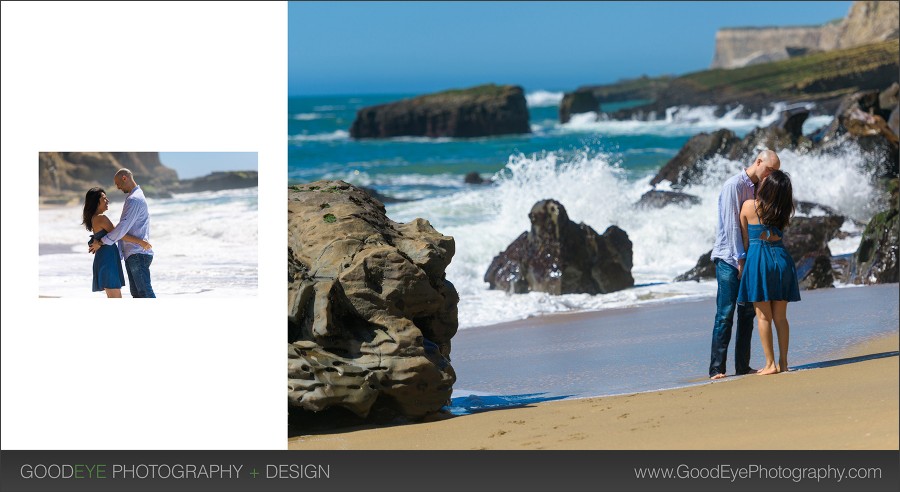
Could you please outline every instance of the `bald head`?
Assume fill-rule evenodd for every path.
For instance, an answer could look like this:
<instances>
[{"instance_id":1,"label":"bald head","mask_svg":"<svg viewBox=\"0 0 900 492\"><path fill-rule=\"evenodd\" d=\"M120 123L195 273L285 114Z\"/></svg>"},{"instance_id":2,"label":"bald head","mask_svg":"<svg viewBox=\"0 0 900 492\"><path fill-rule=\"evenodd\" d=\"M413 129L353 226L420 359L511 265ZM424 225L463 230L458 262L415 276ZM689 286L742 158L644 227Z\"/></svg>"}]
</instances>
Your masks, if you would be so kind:
<instances>
[{"instance_id":1,"label":"bald head","mask_svg":"<svg viewBox=\"0 0 900 492\"><path fill-rule=\"evenodd\" d=\"M128 168L120 168L114 176L114 182L117 188L124 193L129 194L137 185L135 181L134 182L133 174Z\"/></svg>"},{"instance_id":2,"label":"bald head","mask_svg":"<svg viewBox=\"0 0 900 492\"><path fill-rule=\"evenodd\" d=\"M758 155L751 166L746 171L748 175L754 183L759 183L774 171L780 169L780 159L775 152L769 149L763 149Z\"/></svg>"}]
</instances>

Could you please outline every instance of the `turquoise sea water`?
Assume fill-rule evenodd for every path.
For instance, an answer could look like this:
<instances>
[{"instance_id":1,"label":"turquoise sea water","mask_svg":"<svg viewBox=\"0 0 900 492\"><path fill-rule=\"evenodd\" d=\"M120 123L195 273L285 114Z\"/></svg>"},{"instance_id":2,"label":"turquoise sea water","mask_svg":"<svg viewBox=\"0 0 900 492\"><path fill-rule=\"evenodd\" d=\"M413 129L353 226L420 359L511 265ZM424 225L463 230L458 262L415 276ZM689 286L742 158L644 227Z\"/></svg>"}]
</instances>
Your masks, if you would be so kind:
<instances>
[{"instance_id":1,"label":"turquoise sea water","mask_svg":"<svg viewBox=\"0 0 900 492\"><path fill-rule=\"evenodd\" d=\"M462 329L508 321L546 313L603 309L676 299L695 299L714 295L715 285L709 282L672 283L673 278L694 266L699 256L711 249L715 233L716 203L720 183L749 163L716 159L707 163L709 179L683 190L700 197L700 205L649 210L634 208L634 203L650 188L649 180L694 134L728 128L741 136L776 119L781 105L773 105L770 111L740 120L734 112L716 118L711 107L670 108L663 119L652 121L611 121L602 114L577 115L565 125L559 124L557 112L562 93L527 91L532 134L471 139L429 138L412 137L356 141L349 138L349 130L358 108L399 100L413 95L358 95L290 98L288 118L289 180L291 184L332 178L371 187L382 194L410 201L386 205L389 217L401 223L422 216L441 233L455 237L457 252L446 273L460 293L459 314ZM512 296L488 289L482 277L493 257L530 226L527 215L534 202L549 198L562 202L572 220L585 223L601 233L613 223L626 231L633 244L635 288L599 296L578 295L552 296L536 293ZM853 165L861 160L859 152L851 149L839 156L816 157L788 152L781 153L783 168L793 176L796 199L822 203L862 221L869 219L873 192L867 178ZM858 237L832 242L834 255L855 251ZM487 185L465 185L462 178L472 170L494 181ZM806 134L830 122L830 117L811 117L803 127ZM611 112L627 104L600 108Z\"/></svg>"}]
</instances>

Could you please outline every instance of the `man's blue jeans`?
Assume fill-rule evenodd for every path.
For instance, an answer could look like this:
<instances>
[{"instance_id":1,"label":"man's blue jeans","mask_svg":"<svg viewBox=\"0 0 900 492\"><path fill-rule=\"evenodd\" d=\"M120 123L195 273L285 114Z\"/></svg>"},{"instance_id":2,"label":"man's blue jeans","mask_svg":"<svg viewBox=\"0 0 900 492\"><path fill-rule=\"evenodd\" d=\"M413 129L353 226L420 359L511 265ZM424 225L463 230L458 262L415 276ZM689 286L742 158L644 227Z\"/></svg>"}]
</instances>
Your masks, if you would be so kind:
<instances>
[{"instance_id":1,"label":"man's blue jeans","mask_svg":"<svg viewBox=\"0 0 900 492\"><path fill-rule=\"evenodd\" d=\"M728 348L731 338L735 309L738 314L737 329L735 347L735 365L736 373L740 375L750 372L750 359L751 337L755 312L752 303L741 306L736 305L740 282L738 276L738 270L720 259L716 259L716 276L718 285L717 298L717 309L712 337L711 354L711 360L709 370L710 377L720 374L725 374Z\"/></svg>"},{"instance_id":2,"label":"man's blue jeans","mask_svg":"<svg viewBox=\"0 0 900 492\"><path fill-rule=\"evenodd\" d=\"M133 298L156 298L155 294L152 288L149 268L153 259L152 255L136 253L131 255L125 259L125 265L128 276L130 291Z\"/></svg>"}]
</instances>

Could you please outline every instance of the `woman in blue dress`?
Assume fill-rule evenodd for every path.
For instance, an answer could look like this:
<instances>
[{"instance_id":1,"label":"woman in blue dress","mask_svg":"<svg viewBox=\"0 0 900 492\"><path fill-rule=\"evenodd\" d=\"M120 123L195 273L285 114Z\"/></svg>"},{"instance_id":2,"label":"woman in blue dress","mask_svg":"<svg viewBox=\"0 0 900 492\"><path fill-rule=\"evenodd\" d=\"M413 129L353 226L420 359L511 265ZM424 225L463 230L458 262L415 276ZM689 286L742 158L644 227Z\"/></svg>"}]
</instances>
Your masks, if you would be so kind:
<instances>
[{"instance_id":1,"label":"woman in blue dress","mask_svg":"<svg viewBox=\"0 0 900 492\"><path fill-rule=\"evenodd\" d=\"M740 215L743 244L747 253L741 276L737 302L741 303L752 302L755 309L761 341L767 364L757 374L765 375L788 371L789 325L786 314L788 302L801 301L795 263L783 244L784 230L794 213L794 205L790 177L782 171L778 170L773 172L761 182L755 200L748 200L743 203ZM777 332L779 351L779 362L775 365L772 326L773 321Z\"/></svg>"},{"instance_id":2,"label":"woman in blue dress","mask_svg":"<svg viewBox=\"0 0 900 492\"><path fill-rule=\"evenodd\" d=\"M119 250L116 244L104 245L95 253L93 264L93 285L92 289L94 292L105 291L108 298L122 298L121 289L125 283ZM86 193L82 224L88 231L92 232L91 240L100 239L115 228L110 219L102 214L109 209L109 201L103 189L95 186ZM122 240L138 244L145 249L150 249L151 245L147 242L126 233Z\"/></svg>"}]
</instances>

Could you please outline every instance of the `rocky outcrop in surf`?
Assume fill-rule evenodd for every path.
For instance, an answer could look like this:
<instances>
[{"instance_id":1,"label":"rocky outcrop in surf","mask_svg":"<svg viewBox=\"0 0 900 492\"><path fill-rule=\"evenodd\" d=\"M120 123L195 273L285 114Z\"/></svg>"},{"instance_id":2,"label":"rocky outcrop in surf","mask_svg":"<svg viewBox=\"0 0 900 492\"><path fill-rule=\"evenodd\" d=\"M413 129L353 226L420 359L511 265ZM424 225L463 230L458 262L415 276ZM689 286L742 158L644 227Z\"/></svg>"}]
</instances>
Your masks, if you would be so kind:
<instances>
[{"instance_id":1,"label":"rocky outcrop in surf","mask_svg":"<svg viewBox=\"0 0 900 492\"><path fill-rule=\"evenodd\" d=\"M609 226L602 236L584 223L577 224L569 219L564 207L557 200L543 200L535 204L530 211L531 229L523 233L503 252L494 258L484 277L491 289L503 290L512 293L525 293L531 291L545 292L556 295L577 293L598 294L613 292L634 286L632 274L632 244L626 232L615 226Z\"/></svg>"},{"instance_id":2,"label":"rocky outcrop in surf","mask_svg":"<svg viewBox=\"0 0 900 492\"><path fill-rule=\"evenodd\" d=\"M355 139L369 139L405 136L465 138L530 133L529 116L523 89L518 86L488 84L467 89L446 91L382 105L366 107L359 110L350 129L350 136Z\"/></svg>"},{"instance_id":3,"label":"rocky outcrop in surf","mask_svg":"<svg viewBox=\"0 0 900 492\"><path fill-rule=\"evenodd\" d=\"M570 120L572 115L577 114L592 112L600 114L600 103L591 90L576 90L575 92L565 93L559 107L559 117L560 123L566 123Z\"/></svg>"},{"instance_id":4,"label":"rocky outcrop in surf","mask_svg":"<svg viewBox=\"0 0 900 492\"><path fill-rule=\"evenodd\" d=\"M458 294L444 273L455 252L454 239L439 233L424 219L399 224L387 218L383 205L358 188L341 181L320 181L288 188L288 401L291 411L318 412L333 408L344 408L363 418L373 412L419 418L439 411L449 400L456 377L449 360L452 339L458 327L457 310Z\"/></svg>"}]
</instances>

